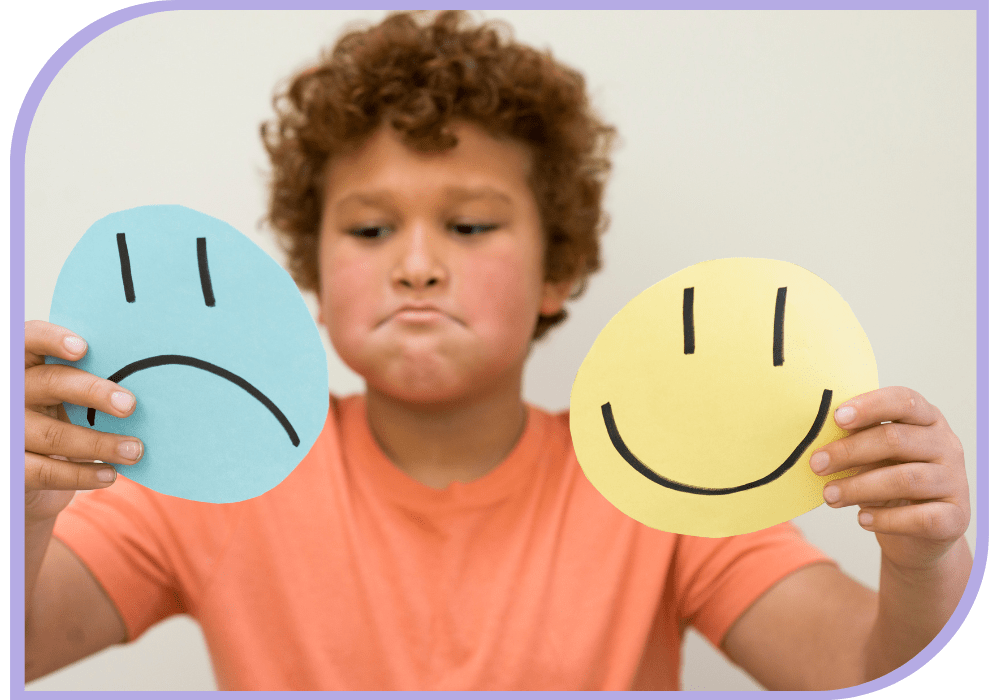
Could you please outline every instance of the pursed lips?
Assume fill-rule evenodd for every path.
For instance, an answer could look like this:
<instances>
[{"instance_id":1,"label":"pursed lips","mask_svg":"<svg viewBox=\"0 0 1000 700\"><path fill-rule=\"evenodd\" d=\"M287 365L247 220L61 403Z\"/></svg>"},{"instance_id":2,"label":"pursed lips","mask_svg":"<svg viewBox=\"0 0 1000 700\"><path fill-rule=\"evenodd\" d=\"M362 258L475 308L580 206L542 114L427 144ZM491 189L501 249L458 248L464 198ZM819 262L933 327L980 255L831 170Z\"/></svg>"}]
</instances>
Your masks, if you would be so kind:
<instances>
[{"instance_id":1,"label":"pursed lips","mask_svg":"<svg viewBox=\"0 0 1000 700\"><path fill-rule=\"evenodd\" d=\"M458 321L454 317L431 304L406 304L399 307L385 318L380 325L392 320L407 324L425 325L444 320Z\"/></svg>"}]
</instances>

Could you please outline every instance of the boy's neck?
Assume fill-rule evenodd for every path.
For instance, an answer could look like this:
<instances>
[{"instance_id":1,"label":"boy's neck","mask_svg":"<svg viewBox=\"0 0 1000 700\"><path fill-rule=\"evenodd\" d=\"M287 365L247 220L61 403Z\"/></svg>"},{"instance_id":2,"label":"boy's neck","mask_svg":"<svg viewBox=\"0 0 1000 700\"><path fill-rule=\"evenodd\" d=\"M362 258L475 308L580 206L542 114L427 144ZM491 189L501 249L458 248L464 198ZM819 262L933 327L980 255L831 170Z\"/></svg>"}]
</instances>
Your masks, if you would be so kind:
<instances>
[{"instance_id":1,"label":"boy's neck","mask_svg":"<svg viewBox=\"0 0 1000 700\"><path fill-rule=\"evenodd\" d=\"M368 387L366 394L367 418L374 438L391 461L401 470L412 478L432 488L443 489L453 482L469 483L483 476L500 464L518 442L526 422L527 410L521 399L519 382L515 387L505 387L500 391L458 403L431 407L402 402Z\"/></svg>"}]
</instances>

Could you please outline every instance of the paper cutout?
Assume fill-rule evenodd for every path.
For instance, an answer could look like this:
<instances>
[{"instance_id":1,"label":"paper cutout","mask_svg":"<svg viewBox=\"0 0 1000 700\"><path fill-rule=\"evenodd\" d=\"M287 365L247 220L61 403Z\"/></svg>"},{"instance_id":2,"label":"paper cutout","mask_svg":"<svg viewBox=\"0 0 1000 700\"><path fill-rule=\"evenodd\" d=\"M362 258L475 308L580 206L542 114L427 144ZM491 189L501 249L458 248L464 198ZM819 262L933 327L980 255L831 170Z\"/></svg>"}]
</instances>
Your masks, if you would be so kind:
<instances>
[{"instance_id":1,"label":"paper cutout","mask_svg":"<svg viewBox=\"0 0 1000 700\"><path fill-rule=\"evenodd\" d=\"M570 425L575 452L588 479L611 503L631 517L662 531L717 538L754 531L791 519L821 504L824 483L849 473L819 477L808 467L809 456L819 447L848 434L833 423L833 408L851 397L878 388L877 367L869 341L846 302L824 280L792 263L764 259L736 258L703 262L682 270L642 292L617 313L598 336L578 371L571 396Z\"/></svg>"},{"instance_id":2,"label":"paper cutout","mask_svg":"<svg viewBox=\"0 0 1000 700\"><path fill-rule=\"evenodd\" d=\"M89 342L88 354L77 363L48 358L112 380L136 394L137 406L131 417L120 419L86 407L65 404L71 422L107 432L138 437L145 443L144 457L134 466L119 466L121 474L158 492L191 500L220 503L246 500L268 491L287 477L311 448L325 423L329 404L326 356L316 326L291 277L257 245L223 221L181 206L159 205L134 208L106 216L90 227L72 251L59 274L49 320L76 332Z\"/></svg>"}]
</instances>

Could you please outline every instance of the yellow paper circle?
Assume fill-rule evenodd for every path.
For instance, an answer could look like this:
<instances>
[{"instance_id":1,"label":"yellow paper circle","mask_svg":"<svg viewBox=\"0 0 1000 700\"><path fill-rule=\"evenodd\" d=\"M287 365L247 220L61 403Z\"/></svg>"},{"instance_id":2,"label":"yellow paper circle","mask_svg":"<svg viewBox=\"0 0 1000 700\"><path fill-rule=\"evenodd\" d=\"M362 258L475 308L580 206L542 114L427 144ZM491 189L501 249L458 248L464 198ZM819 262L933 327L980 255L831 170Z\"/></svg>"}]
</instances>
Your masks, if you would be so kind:
<instances>
[{"instance_id":1,"label":"yellow paper circle","mask_svg":"<svg viewBox=\"0 0 1000 700\"><path fill-rule=\"evenodd\" d=\"M833 412L846 399L878 388L877 368L869 340L848 305L829 284L803 268L787 262L761 259L734 258L702 262L680 271L634 297L602 330L578 371L571 395L570 424L575 452L588 479L616 507L634 519L659 530L708 537L721 537L755 531L793 518L823 503L822 486L835 476L818 477L807 464L814 450L847 434L834 423Z\"/></svg>"}]
</instances>

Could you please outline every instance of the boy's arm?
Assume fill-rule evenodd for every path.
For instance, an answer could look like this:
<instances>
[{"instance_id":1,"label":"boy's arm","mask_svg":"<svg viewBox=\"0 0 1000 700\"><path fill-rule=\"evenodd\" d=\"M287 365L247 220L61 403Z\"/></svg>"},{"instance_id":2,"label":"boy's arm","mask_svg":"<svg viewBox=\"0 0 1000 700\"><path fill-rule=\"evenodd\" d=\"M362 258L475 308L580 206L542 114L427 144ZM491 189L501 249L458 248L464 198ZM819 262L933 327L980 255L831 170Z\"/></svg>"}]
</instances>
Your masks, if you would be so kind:
<instances>
[{"instance_id":1,"label":"boy's arm","mask_svg":"<svg viewBox=\"0 0 1000 700\"><path fill-rule=\"evenodd\" d=\"M783 579L757 600L732 626L722 643L723 651L770 689L811 689L851 687L886 674L914 657L939 633L958 605L971 571L972 557L964 536L970 517L969 493L961 445L940 412L917 393L902 387L889 387L855 397L841 405L834 418L852 434L817 450L810 463L818 474L830 474L857 466L858 474L828 483L823 497L834 507L861 505L859 520L864 528L875 532L883 552L879 592L872 592L829 565L809 566Z\"/></svg>"},{"instance_id":2,"label":"boy's arm","mask_svg":"<svg viewBox=\"0 0 1000 700\"><path fill-rule=\"evenodd\" d=\"M43 540L47 545L31 598L27 601L25 635L25 681L29 682L114 644L126 641L126 628L115 606L84 564L60 541L51 537L51 525L40 524L30 528L26 536L26 544L30 549L33 538Z\"/></svg>"}]
</instances>

